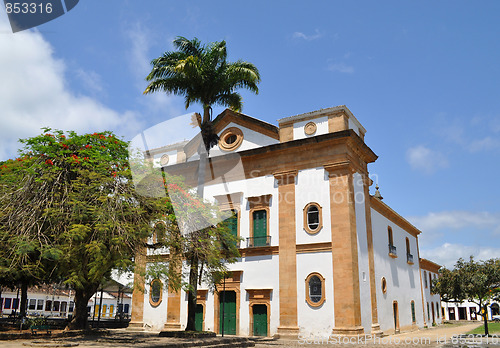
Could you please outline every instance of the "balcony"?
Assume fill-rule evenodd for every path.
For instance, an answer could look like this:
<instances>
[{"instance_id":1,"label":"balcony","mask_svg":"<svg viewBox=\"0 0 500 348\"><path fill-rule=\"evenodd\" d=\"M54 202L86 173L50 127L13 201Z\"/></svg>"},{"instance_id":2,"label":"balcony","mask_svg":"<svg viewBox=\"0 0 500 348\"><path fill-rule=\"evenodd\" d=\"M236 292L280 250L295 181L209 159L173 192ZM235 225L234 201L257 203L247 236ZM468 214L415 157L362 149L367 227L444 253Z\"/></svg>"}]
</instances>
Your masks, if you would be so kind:
<instances>
[{"instance_id":1,"label":"balcony","mask_svg":"<svg viewBox=\"0 0 500 348\"><path fill-rule=\"evenodd\" d=\"M409 253L407 253L407 263L411 265L414 264L413 259L413 255Z\"/></svg>"},{"instance_id":2,"label":"balcony","mask_svg":"<svg viewBox=\"0 0 500 348\"><path fill-rule=\"evenodd\" d=\"M388 245L389 249L389 256L394 257L392 258L396 258L397 256L397 251L396 246L395 246L391 244Z\"/></svg>"},{"instance_id":3,"label":"balcony","mask_svg":"<svg viewBox=\"0 0 500 348\"><path fill-rule=\"evenodd\" d=\"M247 248L259 247L270 246L271 244L271 236L264 236L260 237L251 237L247 238Z\"/></svg>"}]
</instances>

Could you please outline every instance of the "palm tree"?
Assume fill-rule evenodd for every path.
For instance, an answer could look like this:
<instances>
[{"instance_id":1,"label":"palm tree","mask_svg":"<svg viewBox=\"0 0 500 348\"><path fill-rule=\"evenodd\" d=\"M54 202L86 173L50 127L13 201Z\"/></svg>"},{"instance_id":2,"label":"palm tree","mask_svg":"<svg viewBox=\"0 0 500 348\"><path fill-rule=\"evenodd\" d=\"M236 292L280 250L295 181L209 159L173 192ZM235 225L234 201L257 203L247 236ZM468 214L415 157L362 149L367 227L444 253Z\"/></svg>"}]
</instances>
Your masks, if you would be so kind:
<instances>
[{"instance_id":1,"label":"palm tree","mask_svg":"<svg viewBox=\"0 0 500 348\"><path fill-rule=\"evenodd\" d=\"M260 75L257 68L251 63L239 60L235 62L227 62L226 41L214 42L204 45L196 38L189 40L184 37L177 37L173 43L176 51L166 52L160 57L152 60L152 70L146 78L149 84L144 92L146 94L162 91L171 94L184 96L186 109L193 103L201 103L203 110L203 118L198 114L198 121L204 146L200 144L198 151L200 155L198 178L198 196L203 199L205 170L210 148L216 145L219 139L212 125L212 105L219 105L228 107L236 111L240 111L242 107L242 96L235 91L240 88L245 88L257 94L258 90L257 85L260 81ZM195 318L199 259L196 252L192 252L188 258L190 269L189 279L190 289L188 293L188 316L186 331L195 331ZM196 233L190 237L197 241ZM206 233L199 230L201 234Z\"/></svg>"},{"instance_id":2,"label":"palm tree","mask_svg":"<svg viewBox=\"0 0 500 348\"><path fill-rule=\"evenodd\" d=\"M240 88L245 88L257 94L258 90L257 85L260 81L260 75L257 68L251 63L239 60L235 62L227 62L226 41L221 41L204 45L196 38L189 40L184 37L178 37L172 42L178 51L166 52L160 57L151 61L153 68L146 80L150 82L143 94L147 94L161 91L171 94L184 96L186 109L193 103L198 102L202 104L203 110L203 118L199 124L207 152L217 143L218 138L213 130L211 121L212 113L212 105L219 105L228 107L236 111L240 111L242 107L242 96L235 91Z\"/></svg>"}]
</instances>

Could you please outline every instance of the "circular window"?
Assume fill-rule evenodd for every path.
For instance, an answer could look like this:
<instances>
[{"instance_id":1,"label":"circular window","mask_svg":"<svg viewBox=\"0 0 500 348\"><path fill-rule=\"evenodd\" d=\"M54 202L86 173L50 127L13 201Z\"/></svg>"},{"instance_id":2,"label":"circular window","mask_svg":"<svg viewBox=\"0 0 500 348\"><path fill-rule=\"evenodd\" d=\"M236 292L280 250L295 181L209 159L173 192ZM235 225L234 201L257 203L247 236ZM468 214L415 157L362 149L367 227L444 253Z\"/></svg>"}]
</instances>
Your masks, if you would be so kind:
<instances>
[{"instance_id":1,"label":"circular window","mask_svg":"<svg viewBox=\"0 0 500 348\"><path fill-rule=\"evenodd\" d=\"M243 135L242 131L238 128L234 127L230 127L223 131L221 135L220 134L219 145L220 149L224 151L233 151L237 149L242 143L243 139Z\"/></svg>"},{"instance_id":2,"label":"circular window","mask_svg":"<svg viewBox=\"0 0 500 348\"><path fill-rule=\"evenodd\" d=\"M315 234L319 232L322 227L322 210L320 205L313 202L306 205L304 209L304 229L310 234Z\"/></svg>"},{"instance_id":3,"label":"circular window","mask_svg":"<svg viewBox=\"0 0 500 348\"><path fill-rule=\"evenodd\" d=\"M385 277L383 277L381 283L382 288L382 292L385 294L387 291L387 282Z\"/></svg>"},{"instance_id":4,"label":"circular window","mask_svg":"<svg viewBox=\"0 0 500 348\"><path fill-rule=\"evenodd\" d=\"M160 160L160 164L163 166L167 165L169 162L169 155L165 154L161 156Z\"/></svg>"},{"instance_id":5,"label":"circular window","mask_svg":"<svg viewBox=\"0 0 500 348\"><path fill-rule=\"evenodd\" d=\"M317 126L314 122L310 122L306 124L304 128L304 131L306 135L312 135L316 132L317 128Z\"/></svg>"},{"instance_id":6,"label":"circular window","mask_svg":"<svg viewBox=\"0 0 500 348\"><path fill-rule=\"evenodd\" d=\"M306 279L306 301L310 306L314 307L318 307L322 305L325 300L325 292L324 283L325 285L324 278L318 273L311 273Z\"/></svg>"},{"instance_id":7,"label":"circular window","mask_svg":"<svg viewBox=\"0 0 500 348\"><path fill-rule=\"evenodd\" d=\"M163 285L160 279L155 279L151 282L150 287L150 295L149 299L151 306L156 307L161 303L162 299L162 291Z\"/></svg>"}]
</instances>

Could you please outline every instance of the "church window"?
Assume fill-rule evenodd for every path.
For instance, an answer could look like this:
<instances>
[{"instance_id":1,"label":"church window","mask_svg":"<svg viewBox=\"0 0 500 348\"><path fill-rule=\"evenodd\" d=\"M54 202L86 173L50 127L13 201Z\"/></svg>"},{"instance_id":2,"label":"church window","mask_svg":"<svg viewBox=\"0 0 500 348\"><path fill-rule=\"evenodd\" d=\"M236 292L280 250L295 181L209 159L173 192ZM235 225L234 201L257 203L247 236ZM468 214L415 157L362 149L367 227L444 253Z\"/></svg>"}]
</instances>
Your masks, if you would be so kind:
<instances>
[{"instance_id":1,"label":"church window","mask_svg":"<svg viewBox=\"0 0 500 348\"><path fill-rule=\"evenodd\" d=\"M324 303L325 299L325 282L323 277L318 273L312 273L307 276L305 283L306 289L306 301L310 306L315 307L319 307Z\"/></svg>"},{"instance_id":2,"label":"church window","mask_svg":"<svg viewBox=\"0 0 500 348\"><path fill-rule=\"evenodd\" d=\"M381 281L381 285L382 291L384 294L387 292L387 282L385 277L383 277Z\"/></svg>"},{"instance_id":3,"label":"church window","mask_svg":"<svg viewBox=\"0 0 500 348\"><path fill-rule=\"evenodd\" d=\"M243 132L238 128L234 127L230 127L222 132L219 138L219 148L224 151L231 151L235 150L242 144L243 140Z\"/></svg>"},{"instance_id":4,"label":"church window","mask_svg":"<svg viewBox=\"0 0 500 348\"><path fill-rule=\"evenodd\" d=\"M396 247L393 242L393 232L391 227L389 225L388 228L388 238L389 256L396 258L397 256L397 251Z\"/></svg>"},{"instance_id":5,"label":"church window","mask_svg":"<svg viewBox=\"0 0 500 348\"><path fill-rule=\"evenodd\" d=\"M308 234L313 234L318 233L322 227L322 210L320 205L313 202L306 205L304 209L304 228Z\"/></svg>"},{"instance_id":6,"label":"church window","mask_svg":"<svg viewBox=\"0 0 500 348\"><path fill-rule=\"evenodd\" d=\"M162 299L162 295L163 285L160 279L155 279L151 282L150 287L150 294L149 301L151 305L151 306L156 307L161 303Z\"/></svg>"}]
</instances>

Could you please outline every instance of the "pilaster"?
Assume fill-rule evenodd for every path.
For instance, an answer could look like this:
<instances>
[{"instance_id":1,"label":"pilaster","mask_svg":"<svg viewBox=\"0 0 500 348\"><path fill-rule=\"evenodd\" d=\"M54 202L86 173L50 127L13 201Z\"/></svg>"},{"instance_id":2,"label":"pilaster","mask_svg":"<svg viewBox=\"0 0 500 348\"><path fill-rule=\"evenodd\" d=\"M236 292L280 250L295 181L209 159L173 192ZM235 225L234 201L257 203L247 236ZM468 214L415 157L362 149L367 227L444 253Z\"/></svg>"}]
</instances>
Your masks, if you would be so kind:
<instances>
[{"instance_id":1,"label":"pilaster","mask_svg":"<svg viewBox=\"0 0 500 348\"><path fill-rule=\"evenodd\" d=\"M335 335L353 335L362 334L364 330L361 324L361 314L358 257L353 175L354 171L352 163L347 160L339 163L324 165L325 169L329 174L331 221L333 271L334 303L334 322L335 326L331 332Z\"/></svg>"},{"instance_id":2,"label":"pilaster","mask_svg":"<svg viewBox=\"0 0 500 348\"><path fill-rule=\"evenodd\" d=\"M378 311L376 295L376 285L375 272L374 259L373 240L373 236L371 216L371 209L370 200L369 187L372 181L369 179L368 174L363 174L364 203L365 209L366 228L367 236L369 271L370 292L371 304L371 317L372 321L371 334L377 336L382 334L378 320Z\"/></svg>"},{"instance_id":3,"label":"pilaster","mask_svg":"<svg viewBox=\"0 0 500 348\"><path fill-rule=\"evenodd\" d=\"M295 210L295 181L298 171L294 170L275 173L274 176L277 180L278 184L279 234L279 292L280 314L280 324L278 328L278 334L280 338L297 338L299 333L297 313L297 285L296 262L296 233Z\"/></svg>"}]
</instances>

